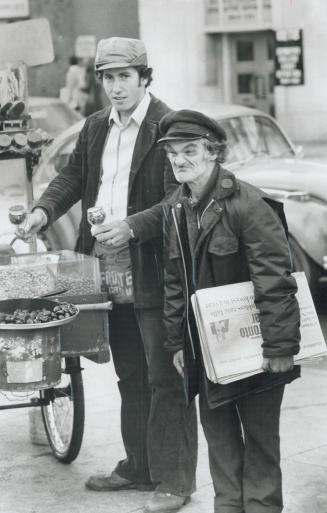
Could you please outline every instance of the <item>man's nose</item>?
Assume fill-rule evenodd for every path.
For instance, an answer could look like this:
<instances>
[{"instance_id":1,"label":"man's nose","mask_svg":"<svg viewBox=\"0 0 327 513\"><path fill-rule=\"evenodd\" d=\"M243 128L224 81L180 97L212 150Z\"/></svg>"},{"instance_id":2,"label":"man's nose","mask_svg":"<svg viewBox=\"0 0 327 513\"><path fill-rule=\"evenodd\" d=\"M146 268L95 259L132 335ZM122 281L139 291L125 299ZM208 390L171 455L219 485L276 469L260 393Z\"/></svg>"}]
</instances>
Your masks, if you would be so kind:
<instances>
[{"instance_id":1,"label":"man's nose","mask_svg":"<svg viewBox=\"0 0 327 513\"><path fill-rule=\"evenodd\" d=\"M112 89L116 92L121 90L121 83L119 78L115 78L113 82Z\"/></svg>"},{"instance_id":2,"label":"man's nose","mask_svg":"<svg viewBox=\"0 0 327 513\"><path fill-rule=\"evenodd\" d=\"M177 155L176 153L175 160L175 165L180 166L178 165L182 165L185 161L184 156L182 153L178 153Z\"/></svg>"}]
</instances>

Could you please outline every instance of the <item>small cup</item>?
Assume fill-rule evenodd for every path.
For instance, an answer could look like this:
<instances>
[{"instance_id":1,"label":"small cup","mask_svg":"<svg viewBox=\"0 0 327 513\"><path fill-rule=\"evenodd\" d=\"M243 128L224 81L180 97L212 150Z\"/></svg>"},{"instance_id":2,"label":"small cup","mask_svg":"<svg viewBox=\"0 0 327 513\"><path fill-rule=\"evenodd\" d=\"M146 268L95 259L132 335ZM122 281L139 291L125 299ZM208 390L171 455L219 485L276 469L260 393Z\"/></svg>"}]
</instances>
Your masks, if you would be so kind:
<instances>
[{"instance_id":1,"label":"small cup","mask_svg":"<svg viewBox=\"0 0 327 513\"><path fill-rule=\"evenodd\" d=\"M106 217L106 214L102 206L95 206L88 209L87 210L87 219L90 225L101 225L104 221Z\"/></svg>"},{"instance_id":2,"label":"small cup","mask_svg":"<svg viewBox=\"0 0 327 513\"><path fill-rule=\"evenodd\" d=\"M26 209L24 205L14 205L9 208L9 219L12 224L16 225L20 225L25 221L27 214L27 213Z\"/></svg>"}]
</instances>

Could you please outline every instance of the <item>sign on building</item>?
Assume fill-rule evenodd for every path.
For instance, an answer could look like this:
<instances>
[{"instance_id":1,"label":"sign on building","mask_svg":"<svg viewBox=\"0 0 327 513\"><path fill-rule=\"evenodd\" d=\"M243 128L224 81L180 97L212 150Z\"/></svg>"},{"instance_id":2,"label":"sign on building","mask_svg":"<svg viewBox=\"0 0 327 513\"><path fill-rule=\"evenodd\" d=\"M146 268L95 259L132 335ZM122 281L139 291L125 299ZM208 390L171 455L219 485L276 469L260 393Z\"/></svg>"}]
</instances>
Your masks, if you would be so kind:
<instances>
[{"instance_id":1,"label":"sign on building","mask_svg":"<svg viewBox=\"0 0 327 513\"><path fill-rule=\"evenodd\" d=\"M252 29L257 30L260 28L264 29L271 27L272 23L271 4L271 0L205 0L205 14L206 26L207 32L212 26L216 30L225 32L229 31L246 29L247 30Z\"/></svg>"},{"instance_id":2,"label":"sign on building","mask_svg":"<svg viewBox=\"0 0 327 513\"><path fill-rule=\"evenodd\" d=\"M76 38L75 45L75 54L77 58L91 59L95 57L96 51L96 37L93 35L81 35Z\"/></svg>"},{"instance_id":3,"label":"sign on building","mask_svg":"<svg viewBox=\"0 0 327 513\"><path fill-rule=\"evenodd\" d=\"M18 19L29 17L29 0L0 0L0 19L4 20L15 19L20 18Z\"/></svg>"},{"instance_id":4,"label":"sign on building","mask_svg":"<svg viewBox=\"0 0 327 513\"><path fill-rule=\"evenodd\" d=\"M275 42L275 86L295 86L304 84L303 48L303 33L302 29L281 29L276 31Z\"/></svg>"}]
</instances>

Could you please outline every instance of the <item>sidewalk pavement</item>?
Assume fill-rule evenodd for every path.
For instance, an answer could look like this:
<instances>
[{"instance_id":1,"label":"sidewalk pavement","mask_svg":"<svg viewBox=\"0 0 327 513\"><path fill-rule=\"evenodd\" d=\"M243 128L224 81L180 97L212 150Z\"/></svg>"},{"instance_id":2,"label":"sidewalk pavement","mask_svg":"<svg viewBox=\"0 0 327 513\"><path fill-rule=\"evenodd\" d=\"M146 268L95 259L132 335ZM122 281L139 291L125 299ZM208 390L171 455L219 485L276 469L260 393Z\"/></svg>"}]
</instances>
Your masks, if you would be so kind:
<instances>
[{"instance_id":1,"label":"sidewalk pavement","mask_svg":"<svg viewBox=\"0 0 327 513\"><path fill-rule=\"evenodd\" d=\"M119 397L112 363L99 365L83 360L86 401L86 421L83 445L78 457L71 465L63 465L54 458L47 446L37 446L30 443L28 418L26 410L1 411L0 434L1 465L0 470L0 513L81 513L93 511L100 513L139 513L150 494L136 491L113 492L92 492L85 489L84 483L90 474L101 471L110 471L119 459L124 457L119 426ZM318 365L303 368L303 377L287 387L283 406L281 426L282 463L284 479L284 513L327 513L327 366L324 362ZM213 513L213 492L208 466L206 444L200 427L200 435L197 492L193 495L191 503L182 509L183 513Z\"/></svg>"}]
</instances>

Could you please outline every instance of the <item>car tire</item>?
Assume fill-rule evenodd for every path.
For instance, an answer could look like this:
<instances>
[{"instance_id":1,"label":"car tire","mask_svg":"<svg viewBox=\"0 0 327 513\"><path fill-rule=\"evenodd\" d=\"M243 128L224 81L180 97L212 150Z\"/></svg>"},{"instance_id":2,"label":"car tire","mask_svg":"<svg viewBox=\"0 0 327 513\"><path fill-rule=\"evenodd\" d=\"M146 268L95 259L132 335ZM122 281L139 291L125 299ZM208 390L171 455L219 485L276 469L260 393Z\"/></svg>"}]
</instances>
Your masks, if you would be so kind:
<instances>
[{"instance_id":1,"label":"car tire","mask_svg":"<svg viewBox=\"0 0 327 513\"><path fill-rule=\"evenodd\" d=\"M321 273L319 266L308 256L292 236L289 236L289 244L292 255L293 267L294 271L304 271L313 297L317 295L318 289L318 280Z\"/></svg>"}]
</instances>

